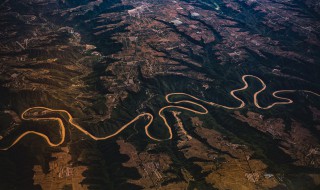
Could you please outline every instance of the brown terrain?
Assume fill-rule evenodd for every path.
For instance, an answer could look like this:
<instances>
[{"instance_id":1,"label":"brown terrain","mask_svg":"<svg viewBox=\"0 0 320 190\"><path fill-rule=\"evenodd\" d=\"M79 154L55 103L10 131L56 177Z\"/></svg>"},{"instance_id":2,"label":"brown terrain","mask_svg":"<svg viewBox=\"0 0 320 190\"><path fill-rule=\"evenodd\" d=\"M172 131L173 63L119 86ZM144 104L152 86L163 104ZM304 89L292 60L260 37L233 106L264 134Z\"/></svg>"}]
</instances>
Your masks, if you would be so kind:
<instances>
[{"instance_id":1,"label":"brown terrain","mask_svg":"<svg viewBox=\"0 0 320 190\"><path fill-rule=\"evenodd\" d=\"M165 101L165 94L177 92L192 94L202 100L217 102L222 105L236 107L239 103L230 96L230 91L242 87L241 76L254 74L267 84L267 90L258 97L262 105L269 105L277 101L271 92L281 89L309 90L319 93L320 3L315 0L104 0L1 0L0 5L0 138L1 148L9 145L25 131L34 130L46 134L56 142L61 135L56 122L45 120L40 121L24 120L20 116L28 108L43 106L51 109L64 110L73 116L73 122L95 136L101 137L113 134L126 123L142 113L151 113L155 118L149 132L160 139L168 137L163 121L157 116L159 109L170 104ZM247 105L241 110L226 110L219 107L208 107L208 115L198 115L176 108L163 111L173 131L173 139L158 143L148 138L143 129L149 119L144 117L136 121L116 137L96 142L70 124L66 114L47 113L48 117L58 117L66 128L66 138L60 147L52 148L36 135L29 135L7 151L0 152L0 189L194 189L200 190L221 189L316 189L320 187L320 103L318 97L302 92L283 95L294 99L294 104L279 105L267 110L261 110L254 106L253 95L262 85L255 79L250 79L248 90L236 93ZM195 105L182 105L194 109Z\"/></svg>"}]
</instances>

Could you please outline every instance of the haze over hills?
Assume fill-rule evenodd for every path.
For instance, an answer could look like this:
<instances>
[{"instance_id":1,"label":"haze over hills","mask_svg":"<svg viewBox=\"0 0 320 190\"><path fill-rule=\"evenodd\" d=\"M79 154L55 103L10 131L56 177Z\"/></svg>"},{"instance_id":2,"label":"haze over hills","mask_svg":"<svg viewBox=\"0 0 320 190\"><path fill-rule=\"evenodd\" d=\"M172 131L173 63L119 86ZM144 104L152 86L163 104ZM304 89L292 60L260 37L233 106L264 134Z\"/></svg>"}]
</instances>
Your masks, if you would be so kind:
<instances>
[{"instance_id":1,"label":"haze over hills","mask_svg":"<svg viewBox=\"0 0 320 190\"><path fill-rule=\"evenodd\" d=\"M0 189L231 189L318 189L320 185L320 31L320 4L315 0L96 0L0 0L0 150Z\"/></svg>"}]
</instances>

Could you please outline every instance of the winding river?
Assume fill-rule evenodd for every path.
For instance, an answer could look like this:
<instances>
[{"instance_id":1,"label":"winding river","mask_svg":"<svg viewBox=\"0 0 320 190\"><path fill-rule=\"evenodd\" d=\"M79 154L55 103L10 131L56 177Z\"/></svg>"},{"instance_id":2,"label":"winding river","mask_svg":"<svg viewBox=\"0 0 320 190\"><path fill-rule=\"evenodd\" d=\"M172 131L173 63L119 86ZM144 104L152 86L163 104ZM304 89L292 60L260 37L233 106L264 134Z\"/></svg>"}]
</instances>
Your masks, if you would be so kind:
<instances>
[{"instance_id":1,"label":"winding river","mask_svg":"<svg viewBox=\"0 0 320 190\"><path fill-rule=\"evenodd\" d=\"M155 117L150 113L144 113L140 114L133 119L129 122L124 125L114 133L107 136L102 137L98 137L92 134L88 131L83 128L75 122L72 116L68 111L64 110L58 110L52 109L45 107L33 107L26 109L21 115L22 120L28 120L37 121L46 120L57 121L59 125L61 138L58 143L53 143L48 136L42 133L35 131L27 131L23 133L19 136L8 146L0 150L7 150L16 144L24 137L30 134L34 134L39 136L43 138L48 144L50 146L54 147L59 146L65 141L66 131L65 125L64 125L62 120L58 117L47 117L41 118L28 116L28 114L34 110L40 110L53 113L65 114L68 118L68 122L74 127L91 138L95 140L105 140L113 137L119 134L133 123L142 118L147 117L148 123L144 126L146 135L151 139L156 141L160 141L169 140L173 138L172 129L167 120L163 112L168 109L172 108L189 111L196 114L208 114L208 111L206 107L202 105L205 104L211 106L220 107L226 109L232 110L244 108L246 105L244 101L235 94L237 92L243 91L247 89L249 85L248 86L247 78L254 78L258 80L262 85L261 89L254 93L254 104L257 108L266 110L271 108L277 105L284 105L293 103L293 99L286 98L279 95L285 93L292 93L298 91L303 91L310 94L320 97L320 94L311 91L305 90L279 90L272 93L273 97L279 100L279 101L265 107L261 106L258 101L258 95L266 89L266 85L263 80L256 76L252 75L243 75L242 77L243 87L230 91L230 95L240 103L240 106L232 107L223 105L213 102L206 101L186 93L178 92L167 94L165 97L167 103L172 105L165 106L160 109L158 113L165 125L169 133L169 137L165 139L159 139L153 136L149 132L149 128L153 121ZM195 101L188 100L174 101L170 99L175 96L184 96L190 98ZM187 104L195 106L199 109L198 110L185 107L180 104ZM200 104L196 102L200 102L203 104Z\"/></svg>"}]
</instances>

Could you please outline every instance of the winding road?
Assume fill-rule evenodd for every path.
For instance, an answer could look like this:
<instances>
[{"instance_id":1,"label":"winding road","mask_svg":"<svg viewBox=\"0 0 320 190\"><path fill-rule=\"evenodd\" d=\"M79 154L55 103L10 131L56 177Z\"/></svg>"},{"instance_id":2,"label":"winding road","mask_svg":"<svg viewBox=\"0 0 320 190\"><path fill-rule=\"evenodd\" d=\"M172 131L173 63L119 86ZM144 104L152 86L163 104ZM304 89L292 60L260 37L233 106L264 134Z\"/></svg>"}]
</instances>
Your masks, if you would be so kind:
<instances>
[{"instance_id":1,"label":"winding road","mask_svg":"<svg viewBox=\"0 0 320 190\"><path fill-rule=\"evenodd\" d=\"M22 120L28 120L37 121L46 120L57 121L59 125L60 129L61 138L58 143L51 142L50 138L46 135L42 133L35 131L27 131L23 133L14 140L9 146L0 149L1 150L7 150L16 144L24 137L30 134L34 134L39 136L43 138L48 144L48 145L53 147L60 146L65 140L66 133L66 129L64 124L62 120L58 117L46 117L48 118L29 117L28 114L34 110L40 110L54 113L65 114L68 118L68 122L74 127L91 138L95 140L105 140L113 137L117 135L133 123L141 118L147 117L149 121L145 126L145 132L148 137L153 140L158 141L170 140L173 137L172 130L164 114L165 110L172 108L189 111L194 113L203 115L208 113L208 109L199 103L195 102L196 101L212 106L219 107L226 109L232 110L244 108L246 104L242 99L235 95L235 93L246 90L249 86L246 78L254 78L258 80L262 85L261 89L254 93L254 104L257 108L266 110L271 108L277 105L284 105L293 103L293 100L281 96L278 94L287 93L292 93L298 91L303 91L310 94L320 97L320 94L311 91L305 90L279 90L272 93L272 96L279 100L281 100L265 107L260 106L258 99L258 95L266 89L266 85L263 80L256 76L252 75L243 75L242 78L244 85L243 87L230 91L230 95L235 99L240 102L240 106L232 107L223 105L213 102L206 101L198 98L189 94L180 92L167 94L165 97L166 102L173 105L164 106L159 110L158 114L161 118L165 125L169 133L169 137L165 139L159 139L153 136L149 133L149 129L154 119L153 115L150 113L144 113L140 114L133 119L129 122L124 125L114 133L107 136L102 137L98 137L92 134L74 122L72 115L68 111L64 110L58 110L52 109L45 107L32 107L25 110L21 115ZM185 96L195 101L185 100L175 101L169 100L174 96ZM185 107L178 104L187 104L196 106L198 110Z\"/></svg>"}]
</instances>

